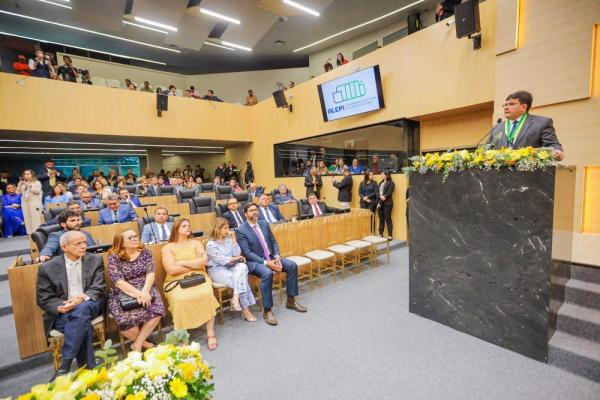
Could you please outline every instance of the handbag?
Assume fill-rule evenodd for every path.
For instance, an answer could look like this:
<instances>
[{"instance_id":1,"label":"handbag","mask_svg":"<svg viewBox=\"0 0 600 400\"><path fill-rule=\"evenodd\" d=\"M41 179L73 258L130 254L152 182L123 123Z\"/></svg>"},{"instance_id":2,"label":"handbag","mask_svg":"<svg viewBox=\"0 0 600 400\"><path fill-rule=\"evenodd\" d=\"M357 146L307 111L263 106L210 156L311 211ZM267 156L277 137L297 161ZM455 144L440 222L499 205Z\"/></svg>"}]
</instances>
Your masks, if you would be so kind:
<instances>
[{"instance_id":1,"label":"handbag","mask_svg":"<svg viewBox=\"0 0 600 400\"><path fill-rule=\"evenodd\" d=\"M186 276L181 279L174 281L168 283L164 288L164 292L167 293L175 289L179 285L182 289L186 289L192 287L200 285L206 282L204 275L197 273L192 273Z\"/></svg>"},{"instance_id":2,"label":"handbag","mask_svg":"<svg viewBox=\"0 0 600 400\"><path fill-rule=\"evenodd\" d=\"M135 309L136 309L142 306L137 300L137 299L128 295L123 292L120 292L118 296L118 300L123 311L129 311Z\"/></svg>"}]
</instances>

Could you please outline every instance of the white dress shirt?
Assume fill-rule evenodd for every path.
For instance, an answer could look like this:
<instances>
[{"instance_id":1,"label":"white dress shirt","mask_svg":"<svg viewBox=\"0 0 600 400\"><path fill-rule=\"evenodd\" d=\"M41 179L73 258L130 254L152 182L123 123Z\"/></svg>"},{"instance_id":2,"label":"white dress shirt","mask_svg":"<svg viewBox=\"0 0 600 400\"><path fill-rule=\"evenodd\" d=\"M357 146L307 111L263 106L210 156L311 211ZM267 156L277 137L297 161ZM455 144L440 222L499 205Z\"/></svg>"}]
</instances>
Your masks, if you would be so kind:
<instances>
[{"instance_id":1,"label":"white dress shirt","mask_svg":"<svg viewBox=\"0 0 600 400\"><path fill-rule=\"evenodd\" d=\"M72 299L79 296L84 295L82 277L82 267L81 258L74 261L70 260L65 254L64 256L65 260L65 264L67 276L68 286L68 298Z\"/></svg>"},{"instance_id":2,"label":"white dress shirt","mask_svg":"<svg viewBox=\"0 0 600 400\"><path fill-rule=\"evenodd\" d=\"M162 225L159 224L155 222L158 232L157 231L158 239L159 241L168 240L170 235L170 231L169 227L167 223L165 223ZM163 225L166 233L166 237L167 238L163 237L163 233L162 229Z\"/></svg>"}]
</instances>

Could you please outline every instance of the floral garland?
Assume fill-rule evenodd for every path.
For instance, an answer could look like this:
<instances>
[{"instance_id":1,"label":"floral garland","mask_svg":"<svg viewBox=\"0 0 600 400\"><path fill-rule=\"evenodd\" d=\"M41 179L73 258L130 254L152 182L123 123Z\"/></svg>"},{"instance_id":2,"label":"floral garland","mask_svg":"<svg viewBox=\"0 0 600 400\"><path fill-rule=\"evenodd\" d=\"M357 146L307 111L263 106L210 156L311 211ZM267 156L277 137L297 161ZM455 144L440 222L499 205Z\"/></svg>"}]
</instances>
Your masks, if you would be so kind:
<instances>
[{"instance_id":1,"label":"floral garland","mask_svg":"<svg viewBox=\"0 0 600 400\"><path fill-rule=\"evenodd\" d=\"M209 399L214 386L210 369L200 354L200 345L194 342L189 345L161 344L142 353L133 351L123 360L107 368L103 364L92 371L82 369L70 374L60 376L52 383L33 386L29 393L19 396L17 400L44 400L65 399L88 400L125 400L202 399Z\"/></svg>"},{"instance_id":2,"label":"floral garland","mask_svg":"<svg viewBox=\"0 0 600 400\"><path fill-rule=\"evenodd\" d=\"M438 173L442 172L444 182L450 173L470 169L480 169L488 171L494 169L498 170L504 168L515 169L519 171L530 171L543 170L556 164L553 148L539 148L527 147L518 149L506 148L495 150L479 148L472 152L465 150L458 150L441 153L429 153L423 156L414 156L410 158L411 165L403 168L403 172L407 174L414 172L421 174L431 172Z\"/></svg>"}]
</instances>

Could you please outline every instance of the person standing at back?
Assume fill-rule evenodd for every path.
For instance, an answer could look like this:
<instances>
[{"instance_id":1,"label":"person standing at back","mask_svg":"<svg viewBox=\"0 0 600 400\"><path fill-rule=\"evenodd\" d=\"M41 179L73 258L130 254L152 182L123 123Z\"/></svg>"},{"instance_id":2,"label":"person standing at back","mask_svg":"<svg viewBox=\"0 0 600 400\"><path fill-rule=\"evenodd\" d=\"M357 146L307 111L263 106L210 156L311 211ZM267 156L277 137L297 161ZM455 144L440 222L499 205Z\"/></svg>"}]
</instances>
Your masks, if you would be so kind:
<instances>
[{"instance_id":1,"label":"person standing at back","mask_svg":"<svg viewBox=\"0 0 600 400\"><path fill-rule=\"evenodd\" d=\"M379 185L379 202L377 206L378 207L379 223L379 235L383 236L385 226L387 226L388 240L392 240L393 226L391 215L393 206L393 195L395 188L395 184L392 180L390 170L385 170L382 174L384 178L382 182Z\"/></svg>"},{"instance_id":2,"label":"person standing at back","mask_svg":"<svg viewBox=\"0 0 600 400\"><path fill-rule=\"evenodd\" d=\"M343 166L342 171L343 177L341 181L334 180L332 185L338 189L338 196L337 198L341 208L346 209L350 208L351 198L352 200L352 194L353 180L351 176L349 168L347 166Z\"/></svg>"},{"instance_id":3,"label":"person standing at back","mask_svg":"<svg viewBox=\"0 0 600 400\"><path fill-rule=\"evenodd\" d=\"M21 179L17 187L17 191L21 196L21 200L26 229L28 234L33 233L41 225L42 203L42 185L37 179L36 175L33 170L28 169L23 172Z\"/></svg>"}]
</instances>

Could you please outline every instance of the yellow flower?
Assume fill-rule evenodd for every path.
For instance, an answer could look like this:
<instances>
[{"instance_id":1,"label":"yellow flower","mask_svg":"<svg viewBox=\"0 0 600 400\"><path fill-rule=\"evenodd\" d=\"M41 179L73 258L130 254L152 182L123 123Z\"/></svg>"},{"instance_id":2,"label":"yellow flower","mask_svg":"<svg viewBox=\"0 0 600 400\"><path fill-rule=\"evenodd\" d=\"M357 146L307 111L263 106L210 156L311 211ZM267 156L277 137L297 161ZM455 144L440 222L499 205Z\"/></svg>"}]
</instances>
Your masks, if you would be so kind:
<instances>
[{"instance_id":1,"label":"yellow flower","mask_svg":"<svg viewBox=\"0 0 600 400\"><path fill-rule=\"evenodd\" d=\"M195 374L197 370L195 366L189 363L183 363L177 366L183 379L188 382L194 380L195 378Z\"/></svg>"},{"instance_id":2,"label":"yellow flower","mask_svg":"<svg viewBox=\"0 0 600 400\"><path fill-rule=\"evenodd\" d=\"M125 386L120 386L115 392L115 397L118 398L122 398L125 394L127 391L127 387Z\"/></svg>"},{"instance_id":3,"label":"yellow flower","mask_svg":"<svg viewBox=\"0 0 600 400\"><path fill-rule=\"evenodd\" d=\"M418 161L414 161L416 162L413 162L413 167L418 169L419 167L420 169L421 164L422 163Z\"/></svg>"},{"instance_id":4,"label":"yellow flower","mask_svg":"<svg viewBox=\"0 0 600 400\"><path fill-rule=\"evenodd\" d=\"M186 396L188 392L188 388L185 382L178 378L174 378L170 383L169 386L171 393L177 398L182 398Z\"/></svg>"},{"instance_id":5,"label":"yellow flower","mask_svg":"<svg viewBox=\"0 0 600 400\"><path fill-rule=\"evenodd\" d=\"M80 399L83 400L101 400L101 397L96 393L91 393Z\"/></svg>"},{"instance_id":6,"label":"yellow flower","mask_svg":"<svg viewBox=\"0 0 600 400\"><path fill-rule=\"evenodd\" d=\"M20 395L17 400L31 400L33 397L33 393L26 393L28 394Z\"/></svg>"},{"instance_id":7,"label":"yellow flower","mask_svg":"<svg viewBox=\"0 0 600 400\"><path fill-rule=\"evenodd\" d=\"M454 156L453 153L445 153L439 158L443 161L452 161Z\"/></svg>"},{"instance_id":8,"label":"yellow flower","mask_svg":"<svg viewBox=\"0 0 600 400\"><path fill-rule=\"evenodd\" d=\"M482 155L478 155L473 159L475 160L473 160L475 164L482 164L484 160L483 156Z\"/></svg>"},{"instance_id":9,"label":"yellow flower","mask_svg":"<svg viewBox=\"0 0 600 400\"><path fill-rule=\"evenodd\" d=\"M141 392L136 392L138 393L126 395L128 396L126 398L125 400L145 400L146 398L146 397L145 393Z\"/></svg>"},{"instance_id":10,"label":"yellow flower","mask_svg":"<svg viewBox=\"0 0 600 400\"><path fill-rule=\"evenodd\" d=\"M543 150L538 152L538 158L542 160L545 160L549 158L550 156L550 155L547 151Z\"/></svg>"}]
</instances>

